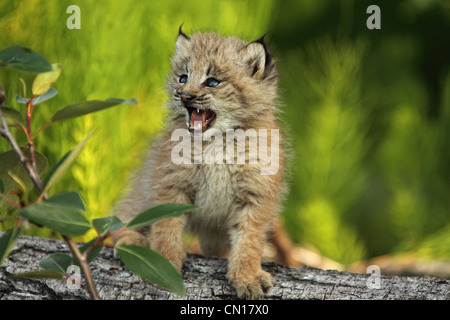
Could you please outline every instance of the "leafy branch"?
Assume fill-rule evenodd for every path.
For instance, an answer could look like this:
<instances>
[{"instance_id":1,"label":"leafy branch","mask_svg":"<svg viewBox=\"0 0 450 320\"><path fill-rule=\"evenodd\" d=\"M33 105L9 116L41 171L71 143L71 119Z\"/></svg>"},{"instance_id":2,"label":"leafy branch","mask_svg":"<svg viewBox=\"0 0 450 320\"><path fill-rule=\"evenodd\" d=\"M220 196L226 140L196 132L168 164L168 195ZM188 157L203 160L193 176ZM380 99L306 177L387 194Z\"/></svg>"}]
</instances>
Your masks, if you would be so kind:
<instances>
[{"instance_id":1,"label":"leafy branch","mask_svg":"<svg viewBox=\"0 0 450 320\"><path fill-rule=\"evenodd\" d=\"M12 276L12 278L25 277L58 279L70 283L72 277L68 272L70 266L78 265L83 273L86 281L87 290L92 299L100 299L88 264L100 253L102 247L108 245L107 240L113 236L130 229L149 225L161 219L178 216L197 207L187 204L166 204L144 211L129 223L125 223L115 216L100 218L89 221L85 216L86 209L81 197L77 192L69 191L54 195L49 195L52 188L76 159L94 132L93 131L73 149L65 154L48 172L43 180L40 173L45 170L47 163L46 157L35 150L35 140L40 132L57 122L77 117L121 104L129 105L138 103L133 99L125 100L117 98L79 102L67 106L57 111L50 120L33 133L31 126L36 105L45 102L58 94L57 90L50 86L57 81L62 69L60 64L51 64L37 52L20 46L15 46L0 51L0 66L7 66L22 72L37 73L32 85L32 97L28 100L26 83L21 79L23 90L23 97L16 96L17 103L26 105L25 120L20 112L3 104L6 99L4 88L0 85L0 135L7 140L13 150L0 154L0 209L13 210L13 215L0 219L0 223L9 220L15 221L14 227L6 231L0 238L0 265L2 264L23 229L23 222L28 221L40 227L46 227L61 235L68 246L72 255L55 254L41 261L40 265L42 269ZM181 295L185 295L185 288L181 277L168 261L160 255L148 248L128 245L119 245L116 249L120 259L128 268L144 279L161 286ZM84 235L93 228L98 236L79 248L71 237ZM20 146L9 128L14 128L26 135L27 146ZM30 203L25 201L25 197L33 187L39 196Z\"/></svg>"}]
</instances>

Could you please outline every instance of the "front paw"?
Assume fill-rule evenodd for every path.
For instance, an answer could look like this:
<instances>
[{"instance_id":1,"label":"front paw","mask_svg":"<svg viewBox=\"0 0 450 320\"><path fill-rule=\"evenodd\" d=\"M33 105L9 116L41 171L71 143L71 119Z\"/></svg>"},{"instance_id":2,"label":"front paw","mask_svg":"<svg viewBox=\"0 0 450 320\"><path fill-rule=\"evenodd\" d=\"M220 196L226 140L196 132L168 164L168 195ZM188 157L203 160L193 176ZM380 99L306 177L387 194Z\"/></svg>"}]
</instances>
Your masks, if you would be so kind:
<instances>
[{"instance_id":1,"label":"front paw","mask_svg":"<svg viewBox=\"0 0 450 320\"><path fill-rule=\"evenodd\" d=\"M255 274L250 274L245 272L235 273L230 273L227 275L229 280L231 284L235 289L237 293L238 299L258 300L263 299L265 293L269 292L275 283L275 281L269 273L262 270L260 270Z\"/></svg>"}]
</instances>

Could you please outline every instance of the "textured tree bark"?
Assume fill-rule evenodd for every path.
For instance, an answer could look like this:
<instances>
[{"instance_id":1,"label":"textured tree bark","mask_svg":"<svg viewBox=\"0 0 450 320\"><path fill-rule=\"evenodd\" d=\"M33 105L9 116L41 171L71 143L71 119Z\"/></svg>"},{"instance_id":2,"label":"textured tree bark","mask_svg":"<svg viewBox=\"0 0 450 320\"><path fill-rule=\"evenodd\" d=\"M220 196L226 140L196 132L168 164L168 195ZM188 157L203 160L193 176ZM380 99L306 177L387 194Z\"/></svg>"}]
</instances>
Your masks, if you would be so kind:
<instances>
[{"instance_id":1,"label":"textured tree bark","mask_svg":"<svg viewBox=\"0 0 450 320\"><path fill-rule=\"evenodd\" d=\"M274 300L287 299L317 299L321 300L332 299L434 299L450 300L450 281L431 277L415 277L381 276L379 289L373 288L373 285L368 284L369 274L360 274L330 270L322 270L306 267L296 268L288 267L270 262L263 263L263 269L271 273L276 280L276 284L265 298ZM185 297L178 296L142 280L124 267L114 255L112 248L103 248L101 253L90 265L95 284L101 298L109 300L124 299L206 299L210 300L223 299L237 299L234 290L228 283L226 278L227 260L189 254L182 271L187 293ZM18 241L0 269L0 300L24 299L30 300L53 299L89 299L87 292L82 289L71 289L63 282L56 280L26 279L7 279L8 275L40 269L39 262L54 253L70 253L64 241L22 236Z\"/></svg>"}]
</instances>

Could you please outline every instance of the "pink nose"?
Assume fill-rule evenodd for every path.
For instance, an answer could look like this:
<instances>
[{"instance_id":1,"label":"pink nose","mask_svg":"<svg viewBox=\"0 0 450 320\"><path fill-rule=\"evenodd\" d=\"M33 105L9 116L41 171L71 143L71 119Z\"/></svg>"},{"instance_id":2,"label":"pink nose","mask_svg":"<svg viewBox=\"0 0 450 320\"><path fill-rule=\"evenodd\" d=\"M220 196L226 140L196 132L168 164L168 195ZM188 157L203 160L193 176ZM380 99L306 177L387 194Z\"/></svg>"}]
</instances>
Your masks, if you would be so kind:
<instances>
[{"instance_id":1,"label":"pink nose","mask_svg":"<svg viewBox=\"0 0 450 320\"><path fill-rule=\"evenodd\" d=\"M193 96L187 93L181 93L181 98L184 104L185 103L186 103L193 98Z\"/></svg>"}]
</instances>

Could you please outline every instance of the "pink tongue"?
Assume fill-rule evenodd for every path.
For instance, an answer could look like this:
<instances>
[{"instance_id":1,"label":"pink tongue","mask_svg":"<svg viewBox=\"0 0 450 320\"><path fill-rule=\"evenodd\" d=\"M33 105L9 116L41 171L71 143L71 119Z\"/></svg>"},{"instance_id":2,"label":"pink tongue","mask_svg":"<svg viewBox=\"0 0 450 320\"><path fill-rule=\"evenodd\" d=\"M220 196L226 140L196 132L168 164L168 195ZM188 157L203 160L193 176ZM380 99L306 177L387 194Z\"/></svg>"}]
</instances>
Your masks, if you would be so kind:
<instances>
[{"instance_id":1,"label":"pink tongue","mask_svg":"<svg viewBox=\"0 0 450 320\"><path fill-rule=\"evenodd\" d=\"M198 130L199 129L195 126L197 125L198 127L198 123L201 123L202 126L201 131L205 130L204 129L206 118L206 112L203 111L197 112L197 108L192 111L191 118L191 127L195 129L196 130Z\"/></svg>"}]
</instances>

